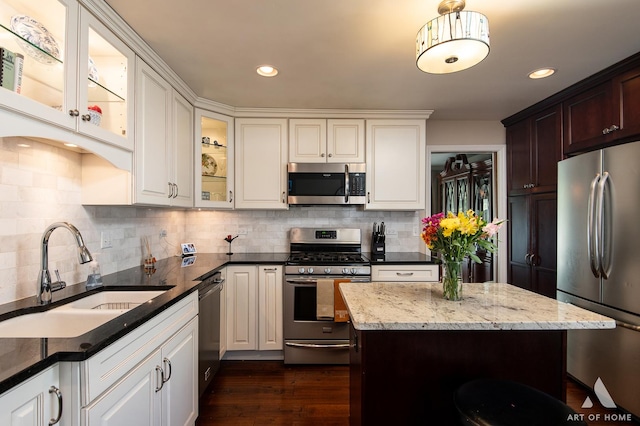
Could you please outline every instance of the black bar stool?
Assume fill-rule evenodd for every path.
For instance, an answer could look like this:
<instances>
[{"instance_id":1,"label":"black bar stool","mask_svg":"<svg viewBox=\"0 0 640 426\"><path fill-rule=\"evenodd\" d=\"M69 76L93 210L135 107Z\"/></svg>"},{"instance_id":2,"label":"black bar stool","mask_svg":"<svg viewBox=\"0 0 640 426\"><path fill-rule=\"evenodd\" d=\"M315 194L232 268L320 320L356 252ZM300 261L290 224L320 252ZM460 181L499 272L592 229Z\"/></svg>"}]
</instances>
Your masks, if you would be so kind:
<instances>
[{"instance_id":1,"label":"black bar stool","mask_svg":"<svg viewBox=\"0 0 640 426\"><path fill-rule=\"evenodd\" d=\"M587 425L583 420L577 420L580 416L567 405L545 393L533 388L513 381L490 379L478 379L466 383L458 388L454 394L454 402L462 423L466 425L489 426L522 426Z\"/></svg>"}]
</instances>

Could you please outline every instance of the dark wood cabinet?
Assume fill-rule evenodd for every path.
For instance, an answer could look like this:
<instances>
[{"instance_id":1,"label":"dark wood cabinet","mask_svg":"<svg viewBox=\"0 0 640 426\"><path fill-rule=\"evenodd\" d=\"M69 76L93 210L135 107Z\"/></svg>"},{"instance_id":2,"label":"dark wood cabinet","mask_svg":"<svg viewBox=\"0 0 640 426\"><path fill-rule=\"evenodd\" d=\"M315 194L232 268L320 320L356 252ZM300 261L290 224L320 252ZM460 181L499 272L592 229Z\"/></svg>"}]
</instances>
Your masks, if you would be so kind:
<instances>
[{"instance_id":1,"label":"dark wood cabinet","mask_svg":"<svg viewBox=\"0 0 640 426\"><path fill-rule=\"evenodd\" d=\"M640 134L640 67L619 74L604 82L567 99L564 103L564 150L566 154L574 154L588 151L624 141L628 138L633 138Z\"/></svg>"},{"instance_id":2,"label":"dark wood cabinet","mask_svg":"<svg viewBox=\"0 0 640 426\"><path fill-rule=\"evenodd\" d=\"M439 176L440 184L441 204L445 213L450 211L455 213L472 209L477 214L481 214L484 219L489 222L493 219L493 209L492 205L493 191L492 159L482 161L470 162L465 154L459 154L454 157L449 158ZM477 254L482 263L477 263L467 257L463 262L462 269L463 282L484 282L493 280L493 253L478 249Z\"/></svg>"},{"instance_id":3,"label":"dark wood cabinet","mask_svg":"<svg viewBox=\"0 0 640 426\"><path fill-rule=\"evenodd\" d=\"M508 198L508 247L509 252L508 271L508 283L554 298L556 297L557 234L557 198L555 192L520 196L513 196Z\"/></svg>"},{"instance_id":4,"label":"dark wood cabinet","mask_svg":"<svg viewBox=\"0 0 640 426\"><path fill-rule=\"evenodd\" d=\"M509 195L524 194L539 192L555 191L557 187L557 162L562 159L562 112L560 104L507 127L507 149L508 185Z\"/></svg>"}]
</instances>

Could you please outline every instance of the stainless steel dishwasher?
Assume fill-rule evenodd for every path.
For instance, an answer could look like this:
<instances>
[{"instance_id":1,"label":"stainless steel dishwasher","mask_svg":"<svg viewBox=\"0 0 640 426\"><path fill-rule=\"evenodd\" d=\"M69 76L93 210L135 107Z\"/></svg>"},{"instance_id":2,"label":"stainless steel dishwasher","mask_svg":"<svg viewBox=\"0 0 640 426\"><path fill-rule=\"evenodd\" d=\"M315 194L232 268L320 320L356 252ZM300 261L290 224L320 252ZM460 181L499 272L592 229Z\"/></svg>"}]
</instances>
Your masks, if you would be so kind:
<instances>
[{"instance_id":1,"label":"stainless steel dishwasher","mask_svg":"<svg viewBox=\"0 0 640 426\"><path fill-rule=\"evenodd\" d=\"M219 356L220 346L220 295L224 281L219 271L203 282L199 291L199 354L198 358L199 370L198 390L201 397L212 380L219 368L220 362Z\"/></svg>"}]
</instances>

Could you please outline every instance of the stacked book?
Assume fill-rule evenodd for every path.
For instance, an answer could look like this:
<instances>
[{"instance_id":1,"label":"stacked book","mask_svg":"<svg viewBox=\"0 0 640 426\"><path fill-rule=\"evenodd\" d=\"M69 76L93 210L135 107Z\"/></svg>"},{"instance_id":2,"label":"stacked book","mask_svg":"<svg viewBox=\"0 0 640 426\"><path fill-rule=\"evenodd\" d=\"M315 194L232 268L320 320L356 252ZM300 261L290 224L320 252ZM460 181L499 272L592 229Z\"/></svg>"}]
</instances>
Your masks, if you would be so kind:
<instances>
[{"instance_id":1,"label":"stacked book","mask_svg":"<svg viewBox=\"0 0 640 426\"><path fill-rule=\"evenodd\" d=\"M6 89L19 93L21 92L23 67L24 61L24 56L19 53L15 53L3 47L0 47L0 55L2 59L0 65L0 86Z\"/></svg>"}]
</instances>

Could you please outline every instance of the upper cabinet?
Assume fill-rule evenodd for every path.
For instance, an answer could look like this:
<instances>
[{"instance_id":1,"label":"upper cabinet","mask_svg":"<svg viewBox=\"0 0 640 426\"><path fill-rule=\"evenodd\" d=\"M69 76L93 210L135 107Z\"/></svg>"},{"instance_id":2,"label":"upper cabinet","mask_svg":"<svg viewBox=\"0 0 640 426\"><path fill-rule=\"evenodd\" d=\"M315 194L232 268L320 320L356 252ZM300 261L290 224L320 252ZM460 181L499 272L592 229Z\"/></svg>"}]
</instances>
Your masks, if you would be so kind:
<instances>
[{"instance_id":1,"label":"upper cabinet","mask_svg":"<svg viewBox=\"0 0 640 426\"><path fill-rule=\"evenodd\" d=\"M602 147L613 142L640 134L640 67L618 74L611 79L578 94L564 101L564 150L566 154L576 153Z\"/></svg>"},{"instance_id":2,"label":"upper cabinet","mask_svg":"<svg viewBox=\"0 0 640 426\"><path fill-rule=\"evenodd\" d=\"M289 119L289 161L299 163L320 163L325 162L344 163L365 162L365 154L364 119Z\"/></svg>"},{"instance_id":3,"label":"upper cabinet","mask_svg":"<svg viewBox=\"0 0 640 426\"><path fill-rule=\"evenodd\" d=\"M137 69L136 136L134 177L135 185L135 194L134 203L139 204L166 205L186 207L193 207L193 107L183 98L156 72L141 60L138 60Z\"/></svg>"},{"instance_id":4,"label":"upper cabinet","mask_svg":"<svg viewBox=\"0 0 640 426\"><path fill-rule=\"evenodd\" d=\"M367 137L366 144L366 156L367 170L366 177L367 199L366 209L373 210L419 210L425 208L425 178L426 124L425 120L389 120L376 119L367 121L366 130Z\"/></svg>"},{"instance_id":5,"label":"upper cabinet","mask_svg":"<svg viewBox=\"0 0 640 426\"><path fill-rule=\"evenodd\" d=\"M133 150L133 93L134 53L101 23L74 0L45 0L37 2L25 0L0 0L0 46L23 58L23 64L16 68L22 70L21 78L13 75L15 83L11 90L4 88L0 89L0 103L2 108L91 137L129 151ZM43 136L39 134L31 134L23 128L13 130L9 127L4 129L3 135Z\"/></svg>"},{"instance_id":6,"label":"upper cabinet","mask_svg":"<svg viewBox=\"0 0 640 426\"><path fill-rule=\"evenodd\" d=\"M524 194L534 192L555 191L557 184L557 162L562 159L562 130L561 107L557 105L507 127L506 131L507 141L507 157L508 189L510 195Z\"/></svg>"},{"instance_id":7,"label":"upper cabinet","mask_svg":"<svg viewBox=\"0 0 640 426\"><path fill-rule=\"evenodd\" d=\"M273 210L288 209L287 196L287 162L288 152L287 119L236 118L235 123L235 140L236 144L235 161L235 190L236 194L235 207L239 209L269 209Z\"/></svg>"},{"instance_id":8,"label":"upper cabinet","mask_svg":"<svg viewBox=\"0 0 640 426\"><path fill-rule=\"evenodd\" d=\"M230 209L234 207L234 123L233 118L224 115L197 109L195 121L196 134L195 149L195 207L207 207L221 209Z\"/></svg>"}]
</instances>

